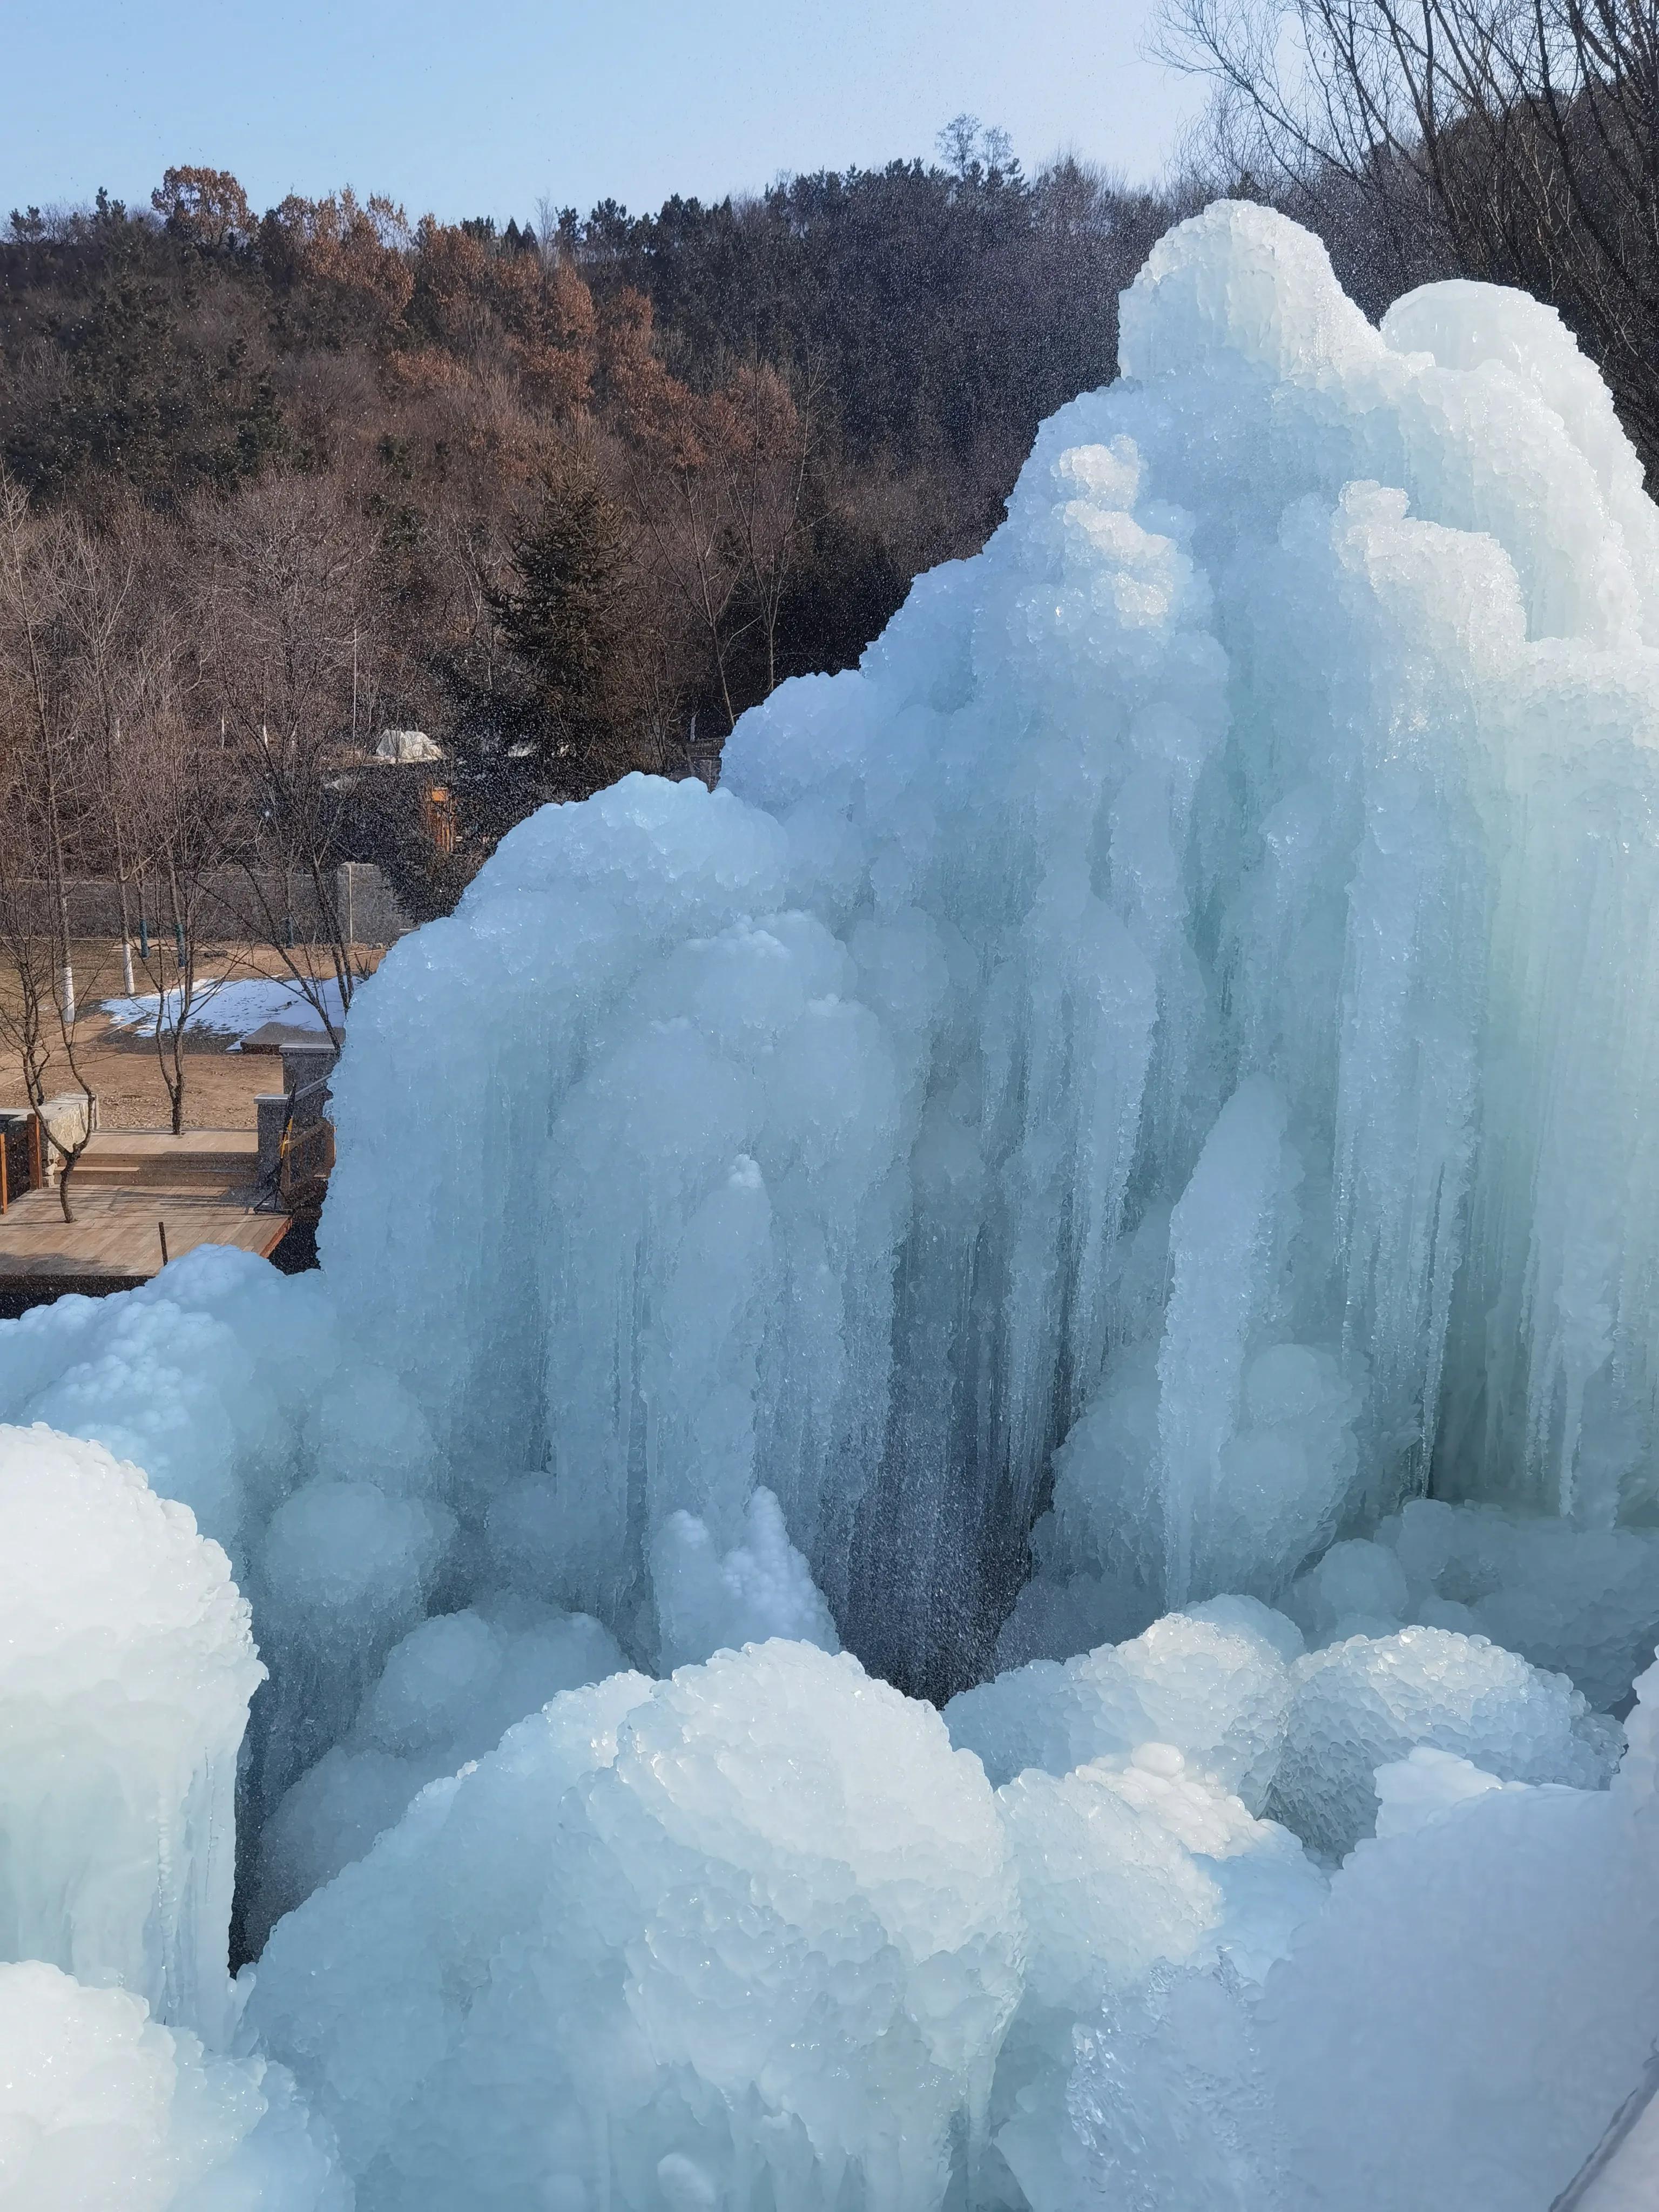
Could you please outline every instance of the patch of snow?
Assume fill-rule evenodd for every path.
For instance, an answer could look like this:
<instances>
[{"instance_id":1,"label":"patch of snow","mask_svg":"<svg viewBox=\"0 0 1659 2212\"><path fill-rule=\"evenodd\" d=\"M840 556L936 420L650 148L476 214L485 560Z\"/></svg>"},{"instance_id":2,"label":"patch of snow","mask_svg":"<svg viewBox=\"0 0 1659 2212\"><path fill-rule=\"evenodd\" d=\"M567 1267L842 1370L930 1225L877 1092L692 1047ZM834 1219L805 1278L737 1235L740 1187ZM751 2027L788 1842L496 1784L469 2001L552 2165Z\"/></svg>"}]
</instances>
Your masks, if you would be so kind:
<instances>
[{"instance_id":1,"label":"patch of snow","mask_svg":"<svg viewBox=\"0 0 1659 2212\"><path fill-rule=\"evenodd\" d=\"M198 981L185 1023L186 1032L240 1038L267 1023L277 1022L296 1029L325 1031L325 1024L317 1006L293 981L284 977L209 978ZM170 1029L176 1024L180 994L173 989L164 994L153 993L110 998L100 1002L112 1025L145 1037L155 1036L159 1019ZM330 978L319 983L317 994L337 1027L343 1025L343 1015L338 984Z\"/></svg>"}]
</instances>

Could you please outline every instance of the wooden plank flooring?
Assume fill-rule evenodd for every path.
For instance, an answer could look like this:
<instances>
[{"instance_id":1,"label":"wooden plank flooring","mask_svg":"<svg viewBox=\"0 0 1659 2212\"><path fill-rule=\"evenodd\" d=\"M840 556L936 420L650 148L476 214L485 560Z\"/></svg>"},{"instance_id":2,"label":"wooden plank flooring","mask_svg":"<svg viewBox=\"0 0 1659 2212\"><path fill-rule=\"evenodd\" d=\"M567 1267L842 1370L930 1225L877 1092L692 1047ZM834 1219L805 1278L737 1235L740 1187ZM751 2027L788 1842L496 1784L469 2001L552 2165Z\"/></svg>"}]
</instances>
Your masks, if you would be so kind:
<instances>
[{"instance_id":1,"label":"wooden plank flooring","mask_svg":"<svg viewBox=\"0 0 1659 2212\"><path fill-rule=\"evenodd\" d=\"M58 1192L45 1188L17 1195L0 1218L0 1288L14 1291L35 1282L52 1287L112 1288L147 1280L162 1267L159 1224L165 1223L168 1255L173 1260L204 1243L226 1244L270 1257L291 1224L287 1215L252 1210L257 1172L257 1136L251 1131L191 1131L179 1139L164 1133L111 1132L94 1135L70 1180L73 1224L64 1224Z\"/></svg>"}]
</instances>

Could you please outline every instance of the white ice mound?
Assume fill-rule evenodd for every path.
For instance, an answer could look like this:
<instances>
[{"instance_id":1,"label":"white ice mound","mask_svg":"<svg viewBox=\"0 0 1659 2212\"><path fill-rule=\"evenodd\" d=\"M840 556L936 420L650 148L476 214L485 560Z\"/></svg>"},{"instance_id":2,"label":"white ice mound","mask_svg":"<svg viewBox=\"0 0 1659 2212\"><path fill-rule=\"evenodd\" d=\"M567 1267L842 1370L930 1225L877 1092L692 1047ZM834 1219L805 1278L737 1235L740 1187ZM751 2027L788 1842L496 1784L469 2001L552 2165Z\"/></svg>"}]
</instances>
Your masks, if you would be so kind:
<instances>
[{"instance_id":1,"label":"white ice mound","mask_svg":"<svg viewBox=\"0 0 1659 2212\"><path fill-rule=\"evenodd\" d=\"M1267 1981L1258 2025L1288 2179L1279 2203L1366 2212L1419 2212L1425 2205L1455 2204L1476 2212L1543 2212L1568 2185L1643 2073L1659 2025L1659 1893L1652 1875L1654 1836L1618 1794L1510 1786L1476 1792L1382 1843L1364 1842L1334 1880L1327 1911L1306 1923Z\"/></svg>"},{"instance_id":2,"label":"white ice mound","mask_svg":"<svg viewBox=\"0 0 1659 2212\"><path fill-rule=\"evenodd\" d=\"M422 1787L494 1749L509 1727L561 1693L621 1670L625 1662L612 1637L588 1616L570 1616L506 1593L465 1611L428 1618L396 1644L345 1737L290 1786L264 1826L259 1839L258 1876L249 1917L249 1941L258 1948L276 1918L367 1850L379 1834L396 1822Z\"/></svg>"},{"instance_id":3,"label":"white ice mound","mask_svg":"<svg viewBox=\"0 0 1659 2212\"><path fill-rule=\"evenodd\" d=\"M1127 1754L1150 1742L1176 1748L1196 1769L1260 1812L1279 1759L1292 1696L1290 1668L1251 1615L1271 1620L1267 1609L1243 1601L1218 1601L1206 1617L1169 1614L1132 1641L1083 1655L1063 1664L1037 1661L958 1695L945 1706L944 1717L953 1742L978 1754L994 1784L1002 1784L1029 1767L1059 1775L1103 1756Z\"/></svg>"},{"instance_id":4,"label":"white ice mound","mask_svg":"<svg viewBox=\"0 0 1659 2212\"><path fill-rule=\"evenodd\" d=\"M325 1391L339 1356L321 1283L281 1276L252 1255L219 1247L201 1247L138 1291L107 1299L67 1296L0 1328L0 1399L10 1418L42 1420L68 1434L95 1437L116 1455L143 1468L157 1493L188 1505L204 1534L222 1545L243 1579L248 1547L293 1481L294 1433L307 1419L309 1403Z\"/></svg>"},{"instance_id":5,"label":"white ice mound","mask_svg":"<svg viewBox=\"0 0 1659 2212\"><path fill-rule=\"evenodd\" d=\"M1403 1759L1376 1768L1373 1782L1378 1803L1375 1832L1379 1842L1412 1832L1468 1800L1507 1787L1512 1790L1530 1786L1516 1783L1504 1784L1464 1758L1426 1746L1418 1746Z\"/></svg>"},{"instance_id":6,"label":"white ice mound","mask_svg":"<svg viewBox=\"0 0 1659 2212\"><path fill-rule=\"evenodd\" d=\"M140 1471L92 1444L36 1428L0 1428L0 1958L49 1960L86 1983L124 1984L165 2021L219 2041L229 2019L227 1947L234 1870L234 1807L237 1759L251 1698L264 1673L252 1644L249 1614L219 1547L200 1536L186 1508L152 1495Z\"/></svg>"},{"instance_id":7,"label":"white ice mound","mask_svg":"<svg viewBox=\"0 0 1659 2212\"><path fill-rule=\"evenodd\" d=\"M1026 1931L1024 1994L999 2062L993 2114L995 2150L1019 2185L1012 2203L1042 2208L1065 2192L1071 2142L1064 2100L1078 2033L1107 2006L1125 2001L1163 1970L1225 1962L1229 1972L1258 1983L1304 1920L1324 1904L1324 1883L1295 1838L1281 1827L1253 1819L1239 1800L1188 1766L1172 1746L1146 1744L1129 1759L1101 1759L1060 1778L1029 1770L997 1793L1018 1869Z\"/></svg>"},{"instance_id":8,"label":"white ice mound","mask_svg":"<svg viewBox=\"0 0 1659 2212\"><path fill-rule=\"evenodd\" d=\"M354 2196L325 2137L304 2111L284 2070L263 2060L238 2063L211 2056L186 2029L169 2031L149 2018L143 2002L125 1990L85 1988L52 1966L33 1962L0 1966L0 2205L8 2212L348 2212Z\"/></svg>"},{"instance_id":9,"label":"white ice mound","mask_svg":"<svg viewBox=\"0 0 1659 2212\"><path fill-rule=\"evenodd\" d=\"M1564 1784L1587 1790L1605 1786L1623 1746L1618 1724L1588 1713L1583 1697L1563 1675L1545 1674L1486 1640L1432 1627L1413 1626L1385 1638L1358 1636L1308 1655L1293 1664L1294 1691L1283 1748L1268 1801L1271 1812L1317 1850L1340 1857L1372 1830L1378 1807L1375 1771L1421 1746L1455 1754L1502 1780Z\"/></svg>"},{"instance_id":10,"label":"white ice mound","mask_svg":"<svg viewBox=\"0 0 1659 2212\"><path fill-rule=\"evenodd\" d=\"M1486 1636L1547 1672L1568 1674L1595 1711L1616 1709L1659 1644L1659 1532L1650 1527L1588 1528L1561 1520L1417 1498L1381 1523L1374 1539L1350 1539L1334 1545L1286 1593L1281 1603L1315 1646L1358 1636L1383 1637L1410 1623Z\"/></svg>"},{"instance_id":11,"label":"white ice mound","mask_svg":"<svg viewBox=\"0 0 1659 2212\"><path fill-rule=\"evenodd\" d=\"M1332 1877L1328 1904L1305 1915L1263 1975L1252 1978L1198 1951L1111 1999L1080 2035L1066 2101L1073 2128L1054 2132L1027 2193L1031 2212L1199 2205L1212 2212L1410 2212L1454 2203L1472 2212L1546 2212L1579 2172L1649 2063L1659 2021L1659 1856L1656 1854L1655 1668L1631 1723L1632 1748L1610 1791L1502 1784L1460 1759L1420 1751L1379 1774L1386 1819Z\"/></svg>"},{"instance_id":12,"label":"white ice mound","mask_svg":"<svg viewBox=\"0 0 1659 2212\"><path fill-rule=\"evenodd\" d=\"M1250 1816L1240 1801L1187 1765L1173 1747L1147 1743L1128 1759L1100 1759L1060 1778L1028 1770L997 1794L1014 1854L1026 1923L1026 2011L1065 2011L1069 2020L1087 2016L1115 1992L1139 1986L1155 1963L1242 1946L1260 1972L1279 1951L1291 1928L1322 1899L1322 1885L1292 1835Z\"/></svg>"},{"instance_id":13,"label":"white ice mound","mask_svg":"<svg viewBox=\"0 0 1659 2212\"><path fill-rule=\"evenodd\" d=\"M277 1926L260 1966L249 2016L337 2126L345 2162L375 2208L607 2202L645 2211L767 2201L810 2212L854 2206L901 2212L944 2200L952 2166L978 2155L997 2049L1018 1995L1019 1918L1015 1880L992 1796L977 1761L951 1749L938 1715L864 1674L854 1659L774 1642L653 1683L630 1674L556 1698L457 1781L434 1784L370 1853Z\"/></svg>"}]
</instances>

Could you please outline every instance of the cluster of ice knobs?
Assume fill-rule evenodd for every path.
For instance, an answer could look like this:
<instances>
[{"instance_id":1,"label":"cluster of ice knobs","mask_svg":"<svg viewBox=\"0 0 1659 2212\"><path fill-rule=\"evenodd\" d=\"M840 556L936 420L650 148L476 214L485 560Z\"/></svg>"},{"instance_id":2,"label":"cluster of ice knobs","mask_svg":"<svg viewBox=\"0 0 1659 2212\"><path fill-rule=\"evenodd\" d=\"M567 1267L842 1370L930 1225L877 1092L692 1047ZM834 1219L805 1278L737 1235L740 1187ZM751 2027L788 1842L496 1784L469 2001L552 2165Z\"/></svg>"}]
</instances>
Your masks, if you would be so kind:
<instances>
[{"instance_id":1,"label":"cluster of ice knobs","mask_svg":"<svg viewBox=\"0 0 1659 2212\"><path fill-rule=\"evenodd\" d=\"M1659 519L1601 383L1551 310L1490 287L1433 285L1367 324L1313 239L1266 210L1224 202L1165 237L1121 303L1121 379L1047 422L985 551L923 577L857 672L788 684L738 726L718 791L637 777L515 830L448 918L403 941L356 1000L336 1091L340 1155L312 1275L203 1250L128 1296L62 1301L0 1328L0 2202L33 2212L1532 2212L1630 2203L1643 2134L1577 2184L1659 2038Z\"/></svg>"}]
</instances>

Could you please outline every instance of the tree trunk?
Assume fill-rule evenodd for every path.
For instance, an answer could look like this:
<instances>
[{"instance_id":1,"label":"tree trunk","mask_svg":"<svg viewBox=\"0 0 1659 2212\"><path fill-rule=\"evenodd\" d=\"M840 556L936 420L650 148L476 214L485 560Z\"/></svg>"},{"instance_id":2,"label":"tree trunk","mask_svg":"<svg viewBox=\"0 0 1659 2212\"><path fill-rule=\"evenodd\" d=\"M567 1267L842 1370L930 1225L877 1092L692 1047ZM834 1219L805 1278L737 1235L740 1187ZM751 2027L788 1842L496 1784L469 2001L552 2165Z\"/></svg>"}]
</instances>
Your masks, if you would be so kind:
<instances>
[{"instance_id":1,"label":"tree trunk","mask_svg":"<svg viewBox=\"0 0 1659 2212\"><path fill-rule=\"evenodd\" d=\"M130 999L136 995L136 984L134 972L128 898L128 885L125 875L123 872L118 878L121 912L123 988L125 995Z\"/></svg>"},{"instance_id":2,"label":"tree trunk","mask_svg":"<svg viewBox=\"0 0 1659 2212\"><path fill-rule=\"evenodd\" d=\"M168 857L168 884L173 925L177 968L177 992L172 1051L174 1074L170 1083L172 1132L176 1136L181 1135L184 1125L185 1028L194 994L194 934L187 949L176 866L170 852Z\"/></svg>"}]
</instances>

